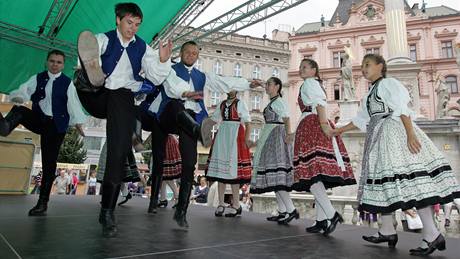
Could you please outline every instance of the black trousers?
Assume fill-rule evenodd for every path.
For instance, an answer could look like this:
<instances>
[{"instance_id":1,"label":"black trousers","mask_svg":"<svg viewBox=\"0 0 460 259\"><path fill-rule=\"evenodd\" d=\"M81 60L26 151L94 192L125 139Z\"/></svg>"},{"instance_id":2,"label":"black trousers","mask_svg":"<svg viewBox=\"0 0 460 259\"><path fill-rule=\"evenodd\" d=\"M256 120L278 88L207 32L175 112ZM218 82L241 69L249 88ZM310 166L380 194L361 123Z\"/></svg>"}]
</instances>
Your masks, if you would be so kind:
<instances>
[{"instance_id":1,"label":"black trousers","mask_svg":"<svg viewBox=\"0 0 460 259\"><path fill-rule=\"evenodd\" d=\"M20 123L29 130L40 135L40 139L42 162L42 167L43 175L41 182L40 197L48 201L51 190L52 184L56 176L57 159L60 148L66 133L59 133L52 117L44 117L40 114L29 109L29 108L22 106L14 106L11 112L19 113L22 117Z\"/></svg>"},{"instance_id":2,"label":"black trousers","mask_svg":"<svg viewBox=\"0 0 460 259\"><path fill-rule=\"evenodd\" d=\"M132 135L134 131L135 121L135 110L133 93L130 90L122 88L115 90L111 90L102 88L95 93L85 92L77 90L78 95L81 102L86 111L91 115L97 118L106 119L107 152L106 165L103 183L119 185L125 176L124 166L128 155L132 147Z\"/></svg>"},{"instance_id":3,"label":"black trousers","mask_svg":"<svg viewBox=\"0 0 460 259\"><path fill-rule=\"evenodd\" d=\"M165 154L165 147L168 134L175 134L179 135L179 148L182 160L182 166L181 186L185 186L182 183L193 183L195 167L197 160L197 139L194 138L185 133L178 125L176 118L177 114L185 110L183 103L177 100L171 100L166 106L158 120L144 111L141 112L141 120L143 129L152 132L152 174L162 174L163 170L163 162ZM196 114L191 111L187 110L194 119ZM180 188L180 192L187 191L184 188Z\"/></svg>"}]
</instances>

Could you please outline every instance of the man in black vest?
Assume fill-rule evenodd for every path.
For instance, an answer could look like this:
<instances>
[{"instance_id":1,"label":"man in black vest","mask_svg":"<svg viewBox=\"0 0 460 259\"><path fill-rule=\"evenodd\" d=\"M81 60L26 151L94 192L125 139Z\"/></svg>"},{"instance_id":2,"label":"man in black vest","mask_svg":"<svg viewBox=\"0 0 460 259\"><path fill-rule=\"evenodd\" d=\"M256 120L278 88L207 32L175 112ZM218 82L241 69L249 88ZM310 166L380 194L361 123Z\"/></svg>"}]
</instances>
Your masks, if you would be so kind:
<instances>
[{"instance_id":1,"label":"man in black vest","mask_svg":"<svg viewBox=\"0 0 460 259\"><path fill-rule=\"evenodd\" d=\"M86 121L86 116L83 112L74 86L70 78L65 75L61 72L64 67L65 56L63 52L58 50L52 50L48 53L47 60L47 66L48 70L37 74L33 76L16 90L10 93L10 100L15 103L20 103L32 101L32 110L24 106L14 105L13 107L5 118L0 114L0 136L8 136L12 130L21 124L29 130L40 135L40 142L42 157L42 164L43 176L41 180L39 199L36 205L29 212L29 216L41 216L46 215L47 205L52 186L56 175L57 158L59 150L69 125L75 125L80 134L84 136L81 125Z\"/></svg>"},{"instance_id":2,"label":"man in black vest","mask_svg":"<svg viewBox=\"0 0 460 259\"><path fill-rule=\"evenodd\" d=\"M139 75L142 69L147 79L156 84L161 84L171 71L170 58L172 47L172 41L165 47L160 41L159 55L136 34L142 22L143 16L141 9L135 3L120 3L115 6L116 29L108 32L94 35L88 31L81 32L78 39L78 51L81 68L76 74L76 86L78 90L78 95L85 109L94 117L107 120L106 128L107 140L107 152L106 173L103 178L101 209L99 221L102 225L103 237L114 237L117 233L114 212L122 180L124 176L124 162L131 149L135 120L134 92L139 90L144 79Z\"/></svg>"}]
</instances>

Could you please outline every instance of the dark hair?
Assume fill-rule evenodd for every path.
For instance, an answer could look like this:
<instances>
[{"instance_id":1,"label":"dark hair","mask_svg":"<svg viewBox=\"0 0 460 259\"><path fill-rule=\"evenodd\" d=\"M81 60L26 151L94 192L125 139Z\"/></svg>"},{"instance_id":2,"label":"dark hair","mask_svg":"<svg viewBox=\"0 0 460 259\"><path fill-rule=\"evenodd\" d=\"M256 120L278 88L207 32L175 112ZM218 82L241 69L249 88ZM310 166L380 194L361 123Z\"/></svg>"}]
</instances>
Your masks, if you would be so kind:
<instances>
[{"instance_id":1,"label":"dark hair","mask_svg":"<svg viewBox=\"0 0 460 259\"><path fill-rule=\"evenodd\" d=\"M319 67L317 62L312 59L306 58L305 58L300 62L303 63L301 62L306 62L311 66L309 67L317 69L316 70L315 77L321 84L322 82L322 81L319 75Z\"/></svg>"},{"instance_id":2,"label":"dark hair","mask_svg":"<svg viewBox=\"0 0 460 259\"><path fill-rule=\"evenodd\" d=\"M382 71L381 70L382 75L384 78L386 77L387 67L385 59L380 55L369 53L370 54L366 54L363 58L363 64L366 59L368 59L373 61L377 64L383 64Z\"/></svg>"},{"instance_id":3,"label":"dark hair","mask_svg":"<svg viewBox=\"0 0 460 259\"><path fill-rule=\"evenodd\" d=\"M137 4L133 3L119 3L115 5L115 11L116 17L120 18L120 20L122 19L128 14L132 15L134 17L139 17L142 21L143 17L143 14L141 10Z\"/></svg>"},{"instance_id":4,"label":"dark hair","mask_svg":"<svg viewBox=\"0 0 460 259\"><path fill-rule=\"evenodd\" d=\"M55 49L52 49L52 50L48 52L47 56L47 60L49 59L51 55L59 55L63 57L65 61L65 55L63 51Z\"/></svg>"},{"instance_id":5,"label":"dark hair","mask_svg":"<svg viewBox=\"0 0 460 259\"><path fill-rule=\"evenodd\" d=\"M279 85L278 91L277 92L280 97L282 97L282 92L281 94L282 86L282 81L277 77L271 77L267 80L273 80L276 85Z\"/></svg>"},{"instance_id":6,"label":"dark hair","mask_svg":"<svg viewBox=\"0 0 460 259\"><path fill-rule=\"evenodd\" d=\"M327 96L327 93L322 84L323 80L320 78L319 73L319 67L317 62L312 59L306 58L305 58L300 62L307 62L311 67L316 69L315 77L316 79L319 83L322 89Z\"/></svg>"},{"instance_id":7,"label":"dark hair","mask_svg":"<svg viewBox=\"0 0 460 259\"><path fill-rule=\"evenodd\" d=\"M188 42L183 43L181 47L180 52L184 52L183 51L187 45L190 45L198 47L198 44L194 41L186 41Z\"/></svg>"}]
</instances>

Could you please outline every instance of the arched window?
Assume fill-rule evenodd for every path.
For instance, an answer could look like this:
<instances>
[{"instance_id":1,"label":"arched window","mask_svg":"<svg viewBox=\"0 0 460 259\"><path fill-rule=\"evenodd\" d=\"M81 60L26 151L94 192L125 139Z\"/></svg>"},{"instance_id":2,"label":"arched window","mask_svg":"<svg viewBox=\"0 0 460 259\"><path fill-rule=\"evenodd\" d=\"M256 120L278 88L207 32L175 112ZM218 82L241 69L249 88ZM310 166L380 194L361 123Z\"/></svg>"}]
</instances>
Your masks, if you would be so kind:
<instances>
[{"instance_id":1,"label":"arched window","mask_svg":"<svg viewBox=\"0 0 460 259\"><path fill-rule=\"evenodd\" d=\"M340 100L340 86L337 84L335 84L334 87L334 100Z\"/></svg>"}]
</instances>

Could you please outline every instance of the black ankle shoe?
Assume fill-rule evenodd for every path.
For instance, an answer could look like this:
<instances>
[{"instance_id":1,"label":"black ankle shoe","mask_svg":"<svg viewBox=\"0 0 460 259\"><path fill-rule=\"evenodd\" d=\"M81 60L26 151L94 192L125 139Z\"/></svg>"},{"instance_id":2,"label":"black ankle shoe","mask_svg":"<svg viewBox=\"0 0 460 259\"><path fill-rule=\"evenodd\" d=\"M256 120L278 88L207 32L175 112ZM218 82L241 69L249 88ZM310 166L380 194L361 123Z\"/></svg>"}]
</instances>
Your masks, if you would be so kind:
<instances>
[{"instance_id":1,"label":"black ankle shoe","mask_svg":"<svg viewBox=\"0 0 460 259\"><path fill-rule=\"evenodd\" d=\"M158 204L158 207L162 208L166 208L168 205L168 200L160 200Z\"/></svg>"},{"instance_id":2,"label":"black ankle shoe","mask_svg":"<svg viewBox=\"0 0 460 259\"><path fill-rule=\"evenodd\" d=\"M410 254L412 255L423 256L428 255L432 253L437 249L441 251L445 250L446 248L445 240L442 234L439 234L439 235L435 240L431 242L427 242L428 246L429 247L425 249L421 248L410 250Z\"/></svg>"},{"instance_id":3,"label":"black ankle shoe","mask_svg":"<svg viewBox=\"0 0 460 259\"><path fill-rule=\"evenodd\" d=\"M99 222L102 226L102 232L104 237L109 238L115 237L117 234L117 229L115 221L114 213L114 209L101 209L99 217Z\"/></svg>"},{"instance_id":4,"label":"black ankle shoe","mask_svg":"<svg viewBox=\"0 0 460 259\"><path fill-rule=\"evenodd\" d=\"M28 215L31 216L44 216L46 215L47 207L47 202L49 202L42 199L39 199L37 203L33 208L29 210Z\"/></svg>"},{"instance_id":5,"label":"black ankle shoe","mask_svg":"<svg viewBox=\"0 0 460 259\"><path fill-rule=\"evenodd\" d=\"M299 214L297 210L295 209L293 209L295 210L290 213L288 213L288 217L283 218L279 220L278 219L278 224L281 224L286 225L295 218L295 219L299 219Z\"/></svg>"},{"instance_id":6,"label":"black ankle shoe","mask_svg":"<svg viewBox=\"0 0 460 259\"><path fill-rule=\"evenodd\" d=\"M277 221L281 219L285 218L285 217L287 213L288 212L278 212L278 215L265 218L269 221Z\"/></svg>"},{"instance_id":7,"label":"black ankle shoe","mask_svg":"<svg viewBox=\"0 0 460 259\"><path fill-rule=\"evenodd\" d=\"M382 235L379 231L378 233L379 237L371 236L362 236L362 238L366 241L373 243L380 243L387 242L389 247L393 249L396 245L398 241L398 236L397 234L387 235Z\"/></svg>"},{"instance_id":8,"label":"black ankle shoe","mask_svg":"<svg viewBox=\"0 0 460 259\"><path fill-rule=\"evenodd\" d=\"M176 222L179 227L185 230L187 230L189 227L189 225L186 219L186 213L181 211L180 209L176 209L175 213L174 214L173 218Z\"/></svg>"},{"instance_id":9,"label":"black ankle shoe","mask_svg":"<svg viewBox=\"0 0 460 259\"><path fill-rule=\"evenodd\" d=\"M415 253L419 253L424 252L429 249L427 248L418 247L414 249L411 249L409 250L410 254ZM426 243L428 248L429 245L429 242L424 239L422 241Z\"/></svg>"},{"instance_id":10,"label":"black ankle shoe","mask_svg":"<svg viewBox=\"0 0 460 259\"><path fill-rule=\"evenodd\" d=\"M235 211L235 213L230 212L225 214L224 216L227 217L233 217L240 216L242 213L242 208L241 206L237 209L233 208Z\"/></svg>"},{"instance_id":11,"label":"black ankle shoe","mask_svg":"<svg viewBox=\"0 0 460 259\"><path fill-rule=\"evenodd\" d=\"M218 217L222 217L225 210L225 207L221 205L219 205L216 210L215 212L215 216ZM222 208L221 210L219 209Z\"/></svg>"},{"instance_id":12,"label":"black ankle shoe","mask_svg":"<svg viewBox=\"0 0 460 259\"><path fill-rule=\"evenodd\" d=\"M341 215L337 212L336 211L332 219L330 219L330 225L324 230L323 234L324 236L328 236L331 233L336 229L336 225L340 222L341 223L344 221Z\"/></svg>"},{"instance_id":13,"label":"black ankle shoe","mask_svg":"<svg viewBox=\"0 0 460 259\"><path fill-rule=\"evenodd\" d=\"M321 231L325 231L327 227L327 221L326 219L321 221L316 221L315 225L306 228L306 232L311 233L320 233Z\"/></svg>"},{"instance_id":14,"label":"black ankle shoe","mask_svg":"<svg viewBox=\"0 0 460 259\"><path fill-rule=\"evenodd\" d=\"M129 192L125 198L126 199L118 203L118 206L120 206L124 204L130 199L132 198L131 192L130 194Z\"/></svg>"}]
</instances>

